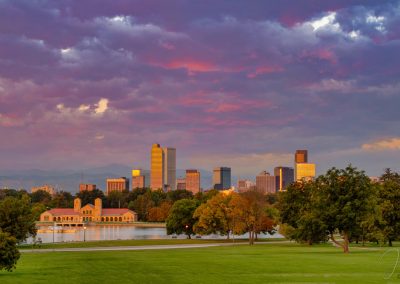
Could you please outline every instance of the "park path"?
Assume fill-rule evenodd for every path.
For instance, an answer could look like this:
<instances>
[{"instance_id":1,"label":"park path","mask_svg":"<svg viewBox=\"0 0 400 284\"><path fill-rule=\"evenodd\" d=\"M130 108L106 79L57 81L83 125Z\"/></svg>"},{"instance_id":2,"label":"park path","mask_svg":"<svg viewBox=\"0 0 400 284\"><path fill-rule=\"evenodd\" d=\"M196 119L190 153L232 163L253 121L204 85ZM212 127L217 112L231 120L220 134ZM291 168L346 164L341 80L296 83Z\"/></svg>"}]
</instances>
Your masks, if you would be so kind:
<instances>
[{"instance_id":1,"label":"park path","mask_svg":"<svg viewBox=\"0 0 400 284\"><path fill-rule=\"evenodd\" d=\"M38 249L25 249L19 251L22 253L39 253L62 252L81 252L104 251L126 251L149 250L154 250L177 249L204 248L211 247L224 246L245 245L249 244L245 242L239 242L237 243L218 243L196 244L187 244L165 245L156 245L134 246L124 246L102 247L96 247L74 248L60 248ZM291 241L273 241L269 242L256 242L256 244L273 244L286 243Z\"/></svg>"}]
</instances>

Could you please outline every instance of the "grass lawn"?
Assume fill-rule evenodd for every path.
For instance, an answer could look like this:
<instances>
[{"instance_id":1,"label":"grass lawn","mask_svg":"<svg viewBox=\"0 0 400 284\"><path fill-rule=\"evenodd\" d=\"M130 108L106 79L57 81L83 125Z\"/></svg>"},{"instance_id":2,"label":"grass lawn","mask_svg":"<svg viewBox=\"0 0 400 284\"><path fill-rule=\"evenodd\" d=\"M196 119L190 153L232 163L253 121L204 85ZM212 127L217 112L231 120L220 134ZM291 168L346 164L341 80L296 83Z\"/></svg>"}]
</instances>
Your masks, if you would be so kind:
<instances>
[{"instance_id":1,"label":"grass lawn","mask_svg":"<svg viewBox=\"0 0 400 284\"><path fill-rule=\"evenodd\" d=\"M155 239L153 240L117 240L95 241L80 242L52 243L43 244L34 246L30 245L20 245L19 249L40 249L63 248L75 248L98 247L128 246L160 245L192 244L220 243L231 243L234 241L232 239L228 240L224 239ZM287 241L283 238L270 238L268 239L260 239L261 242L280 241ZM241 242L247 243L249 240L241 239L235 239L235 243Z\"/></svg>"},{"instance_id":2,"label":"grass lawn","mask_svg":"<svg viewBox=\"0 0 400 284\"><path fill-rule=\"evenodd\" d=\"M252 246L243 245L230 247L218 247L171 250L91 252L61 252L39 253L23 253L15 271L11 273L0 271L0 283L132 283L264 283L388 283L384 278L385 273L391 272L395 263L397 254L389 252L381 261L380 258L385 249L373 248L364 249L353 248L350 254L346 255L339 249L326 245L308 247L290 243L264 244ZM389 283L400 283L398 276L400 272L399 266Z\"/></svg>"}]
</instances>

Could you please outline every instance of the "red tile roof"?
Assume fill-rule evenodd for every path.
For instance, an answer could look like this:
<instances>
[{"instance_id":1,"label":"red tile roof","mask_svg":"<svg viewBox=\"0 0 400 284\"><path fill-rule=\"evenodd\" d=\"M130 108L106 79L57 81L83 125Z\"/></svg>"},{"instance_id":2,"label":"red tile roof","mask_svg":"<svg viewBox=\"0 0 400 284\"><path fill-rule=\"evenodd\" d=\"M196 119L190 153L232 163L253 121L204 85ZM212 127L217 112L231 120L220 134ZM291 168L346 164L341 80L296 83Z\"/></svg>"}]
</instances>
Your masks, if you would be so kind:
<instances>
[{"instance_id":1,"label":"red tile roof","mask_svg":"<svg viewBox=\"0 0 400 284\"><path fill-rule=\"evenodd\" d=\"M79 215L79 213L74 211L74 209L72 208L55 208L48 211L46 211L54 216L61 215Z\"/></svg>"},{"instance_id":2,"label":"red tile roof","mask_svg":"<svg viewBox=\"0 0 400 284\"><path fill-rule=\"evenodd\" d=\"M127 208L105 208L103 209L102 210L102 216L118 215L122 215L128 212L130 212L135 213L133 212Z\"/></svg>"}]
</instances>

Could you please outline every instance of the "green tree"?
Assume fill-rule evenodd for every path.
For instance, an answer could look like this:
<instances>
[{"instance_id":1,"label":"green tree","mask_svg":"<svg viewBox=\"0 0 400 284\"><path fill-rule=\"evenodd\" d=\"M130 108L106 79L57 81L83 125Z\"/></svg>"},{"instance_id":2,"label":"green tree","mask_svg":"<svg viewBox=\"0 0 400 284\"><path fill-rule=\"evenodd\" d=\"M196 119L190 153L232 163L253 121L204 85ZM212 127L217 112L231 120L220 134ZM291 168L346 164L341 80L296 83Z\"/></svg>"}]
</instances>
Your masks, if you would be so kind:
<instances>
[{"instance_id":1,"label":"green tree","mask_svg":"<svg viewBox=\"0 0 400 284\"><path fill-rule=\"evenodd\" d=\"M203 235L214 234L227 235L228 240L230 232L233 228L233 210L230 205L230 201L232 197L232 194L227 195L220 193L210 199L205 203L201 204L194 213L193 217L198 220L194 227L194 232Z\"/></svg>"},{"instance_id":2,"label":"green tree","mask_svg":"<svg viewBox=\"0 0 400 284\"><path fill-rule=\"evenodd\" d=\"M0 230L0 272L3 268L4 269L10 272L11 271L16 268L16 264L20 256L20 254L16 246L16 238L7 233L1 231L1 228Z\"/></svg>"},{"instance_id":3,"label":"green tree","mask_svg":"<svg viewBox=\"0 0 400 284\"><path fill-rule=\"evenodd\" d=\"M193 194L191 191L183 190L173 190L168 192L167 191L166 198L169 200L173 202L183 199L189 199L193 198Z\"/></svg>"},{"instance_id":4,"label":"green tree","mask_svg":"<svg viewBox=\"0 0 400 284\"><path fill-rule=\"evenodd\" d=\"M51 200L52 200L52 195L47 192L43 190L39 190L31 194L31 197L32 203L41 203L47 205L45 206L49 205Z\"/></svg>"},{"instance_id":5,"label":"green tree","mask_svg":"<svg viewBox=\"0 0 400 284\"><path fill-rule=\"evenodd\" d=\"M315 200L312 198L318 190L316 187L315 182L310 181L308 182L303 182L293 183L287 187L286 191L280 192L278 199L277 207L279 211L279 219L281 224L280 231L285 237L298 242L305 242L310 245L321 242L326 241L328 237L327 236L326 226L319 217L318 207L316 207Z\"/></svg>"},{"instance_id":6,"label":"green tree","mask_svg":"<svg viewBox=\"0 0 400 284\"><path fill-rule=\"evenodd\" d=\"M311 199L317 207L318 216L312 216L316 219L320 218L323 224L325 225L331 239L335 244L341 247L345 253L349 253L349 243L353 235L357 234L363 222L369 218L370 214L374 214L374 207L376 199L376 193L372 185L368 176L350 165L344 169L340 169L332 168L324 175L318 177L316 181L317 191ZM340 234L343 240L342 242L337 241L335 237L336 232Z\"/></svg>"},{"instance_id":7,"label":"green tree","mask_svg":"<svg viewBox=\"0 0 400 284\"><path fill-rule=\"evenodd\" d=\"M24 241L27 237L36 235L35 217L31 210L30 201L29 197L26 195L19 199L12 197L6 197L4 200L0 201L0 228L3 232L8 233L12 236L16 238L18 242Z\"/></svg>"},{"instance_id":8,"label":"green tree","mask_svg":"<svg viewBox=\"0 0 400 284\"><path fill-rule=\"evenodd\" d=\"M151 208L155 206L154 202L152 199L152 195L150 191L149 191L142 195L139 195L136 200L130 202L128 206L128 208L135 211L138 215L138 219L142 221L148 221L149 213Z\"/></svg>"},{"instance_id":9,"label":"green tree","mask_svg":"<svg viewBox=\"0 0 400 284\"><path fill-rule=\"evenodd\" d=\"M196 220L193 215L198 205L196 201L192 199L182 199L175 202L171 209L170 213L166 221L167 234L180 234L185 233L190 240L192 234L194 234L193 227L196 222Z\"/></svg>"},{"instance_id":10,"label":"green tree","mask_svg":"<svg viewBox=\"0 0 400 284\"><path fill-rule=\"evenodd\" d=\"M52 208L72 208L73 206L73 197L71 193L63 191L56 193L52 198L51 202L49 202L49 206Z\"/></svg>"},{"instance_id":11,"label":"green tree","mask_svg":"<svg viewBox=\"0 0 400 284\"><path fill-rule=\"evenodd\" d=\"M400 176L397 172L393 172L389 169L386 169L384 173L380 179L382 183L378 191L379 201L382 217L382 222L380 226L382 234L385 240L387 240L390 246L392 246L392 242L400 237Z\"/></svg>"},{"instance_id":12,"label":"green tree","mask_svg":"<svg viewBox=\"0 0 400 284\"><path fill-rule=\"evenodd\" d=\"M98 190L100 189L96 189L91 191L86 190L78 192L76 195L76 197L81 199L81 202L82 206L83 206L89 203L93 205L96 198L101 198L102 200L103 206L109 206L107 201L108 201L103 192L104 191Z\"/></svg>"}]
</instances>

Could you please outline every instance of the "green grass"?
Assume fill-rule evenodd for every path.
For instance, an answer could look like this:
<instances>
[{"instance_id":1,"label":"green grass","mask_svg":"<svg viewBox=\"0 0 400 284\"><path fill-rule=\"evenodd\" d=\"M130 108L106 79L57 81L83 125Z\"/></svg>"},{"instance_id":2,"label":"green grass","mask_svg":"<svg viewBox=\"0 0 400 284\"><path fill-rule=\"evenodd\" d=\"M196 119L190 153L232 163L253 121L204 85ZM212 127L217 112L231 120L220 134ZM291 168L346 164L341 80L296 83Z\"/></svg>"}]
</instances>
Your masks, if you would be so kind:
<instances>
[{"instance_id":1,"label":"green grass","mask_svg":"<svg viewBox=\"0 0 400 284\"><path fill-rule=\"evenodd\" d=\"M234 241L232 239L228 240L224 239L214 240L216 239L155 239L153 240L117 240L95 241L79 242L57 243L54 244L52 243L37 245L33 247L32 245L20 245L19 249L40 249L63 248L75 248L98 247L128 246L160 245L192 244L219 243L231 243ZM276 241L286 241L286 239L280 238L271 238L267 239L259 239L263 242ZM248 240L237 240L236 238L235 242L248 242Z\"/></svg>"},{"instance_id":2,"label":"green grass","mask_svg":"<svg viewBox=\"0 0 400 284\"><path fill-rule=\"evenodd\" d=\"M395 253L389 253L380 261L384 249L374 248L353 248L350 254L345 255L338 249L328 245L310 246L303 246L292 243L283 243L279 244L263 244L252 246L243 245L230 247L220 247L168 250L93 252L61 252L39 253L23 253L15 271L11 273L5 272L0 272L0 283L150 283L256 283L388 283L384 278L385 272L391 271L395 262ZM400 272L400 266L394 276L390 279L390 283L400 283L397 277Z\"/></svg>"}]
</instances>

